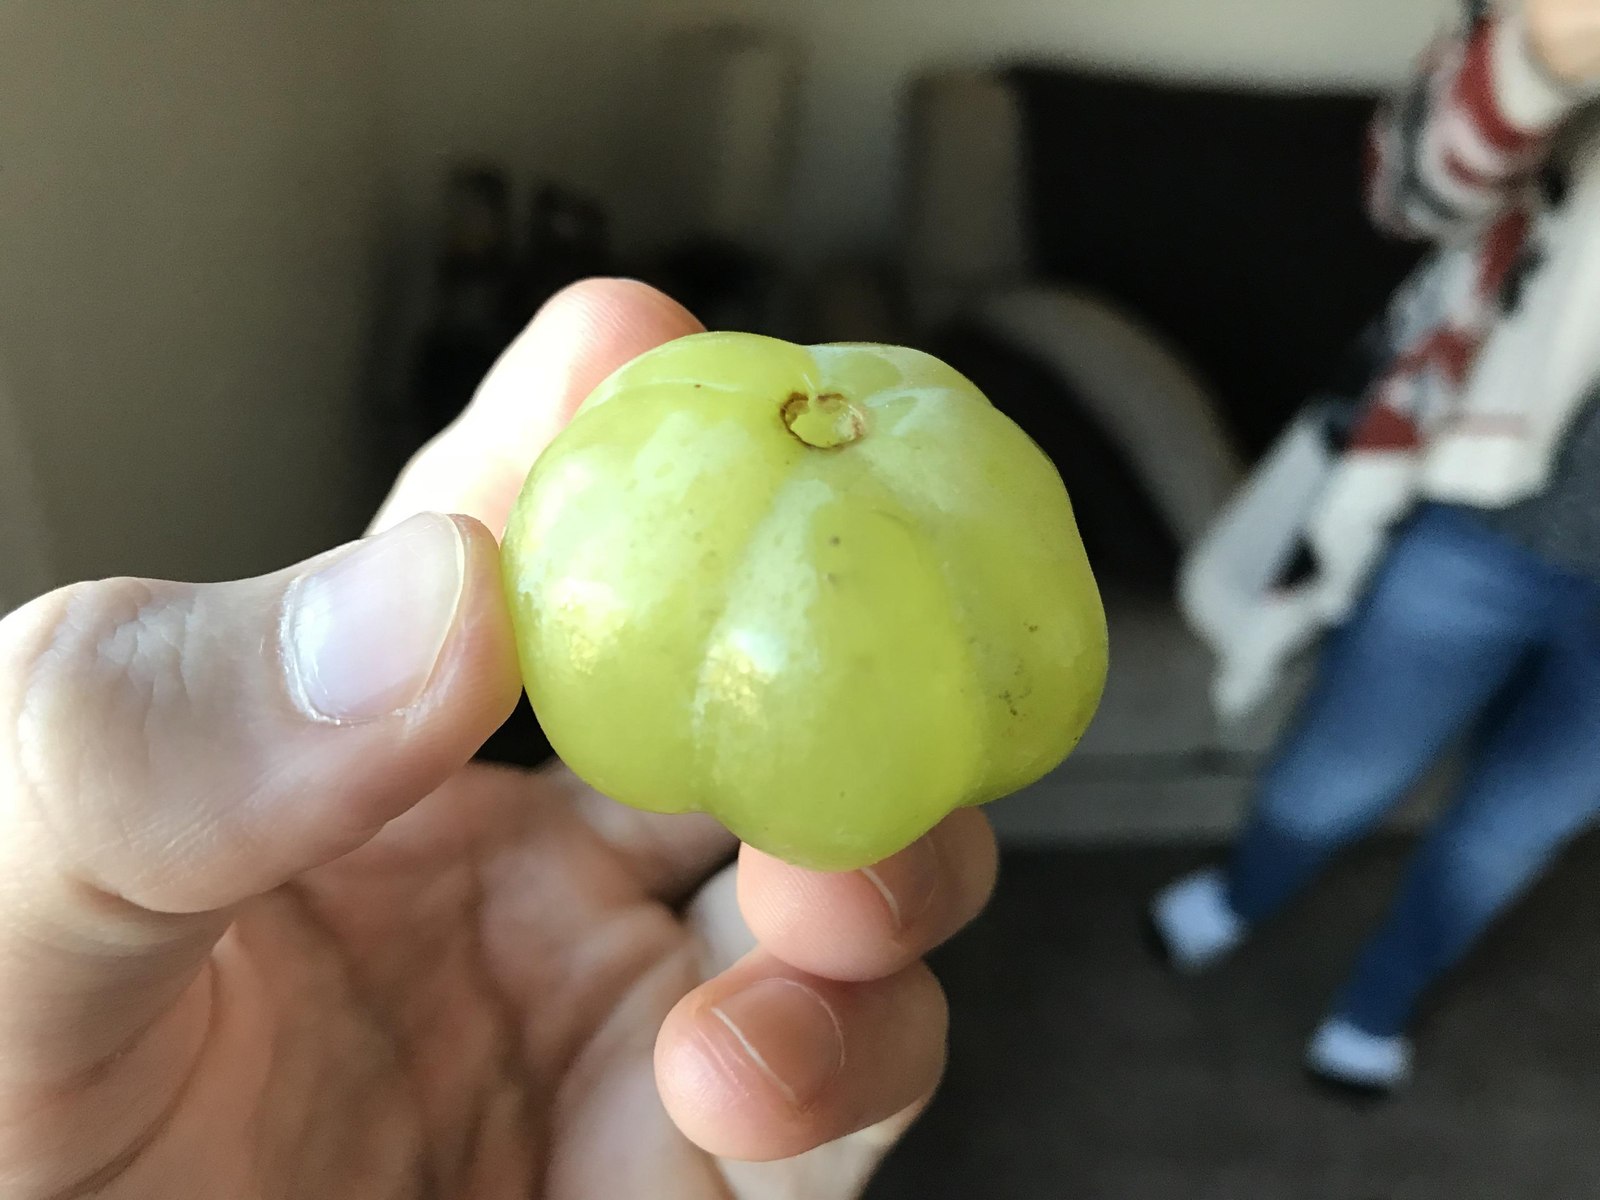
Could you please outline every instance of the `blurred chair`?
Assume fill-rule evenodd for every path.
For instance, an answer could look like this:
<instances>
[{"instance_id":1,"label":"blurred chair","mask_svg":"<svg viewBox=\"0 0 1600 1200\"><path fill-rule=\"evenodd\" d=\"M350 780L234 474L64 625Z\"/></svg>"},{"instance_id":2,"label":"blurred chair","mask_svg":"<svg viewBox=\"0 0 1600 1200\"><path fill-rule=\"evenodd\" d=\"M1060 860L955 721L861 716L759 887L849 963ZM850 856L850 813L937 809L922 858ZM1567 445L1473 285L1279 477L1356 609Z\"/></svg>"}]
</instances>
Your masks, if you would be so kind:
<instances>
[{"instance_id":1,"label":"blurred chair","mask_svg":"<svg viewBox=\"0 0 1600 1200\"><path fill-rule=\"evenodd\" d=\"M1349 343L1415 261L1412 250L1386 242L1369 228L1360 207L1360 169L1372 98L1150 82L1024 65L1010 69L933 71L916 80L909 94L902 282L909 337L961 367L1054 458L1067 483L1108 603L1113 669L1102 711L1069 764L1032 797L1044 802L1064 780L1091 779L1068 806L1019 798L1000 814L1022 831L1104 833L1223 828L1234 816L1289 697L1240 728L1219 727L1207 698L1212 663L1179 616L1172 589L1176 560L1211 521L1253 458L1325 381Z\"/></svg>"}]
</instances>

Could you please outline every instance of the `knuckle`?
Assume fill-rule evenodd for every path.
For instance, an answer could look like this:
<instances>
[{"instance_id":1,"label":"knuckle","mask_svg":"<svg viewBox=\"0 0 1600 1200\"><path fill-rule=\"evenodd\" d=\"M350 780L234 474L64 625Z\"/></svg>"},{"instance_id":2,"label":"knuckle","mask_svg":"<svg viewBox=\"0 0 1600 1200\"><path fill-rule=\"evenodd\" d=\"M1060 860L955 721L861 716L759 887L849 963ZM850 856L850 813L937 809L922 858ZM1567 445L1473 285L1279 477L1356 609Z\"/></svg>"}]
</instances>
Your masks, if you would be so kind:
<instances>
[{"instance_id":1,"label":"knuckle","mask_svg":"<svg viewBox=\"0 0 1600 1200\"><path fill-rule=\"evenodd\" d=\"M129 831L117 806L92 804L93 797L144 792L152 774L162 712L188 707L192 606L177 600L173 586L121 578L72 585L39 599L0 623L0 653L5 654L7 766L30 815L56 843L126 842Z\"/></svg>"}]
</instances>

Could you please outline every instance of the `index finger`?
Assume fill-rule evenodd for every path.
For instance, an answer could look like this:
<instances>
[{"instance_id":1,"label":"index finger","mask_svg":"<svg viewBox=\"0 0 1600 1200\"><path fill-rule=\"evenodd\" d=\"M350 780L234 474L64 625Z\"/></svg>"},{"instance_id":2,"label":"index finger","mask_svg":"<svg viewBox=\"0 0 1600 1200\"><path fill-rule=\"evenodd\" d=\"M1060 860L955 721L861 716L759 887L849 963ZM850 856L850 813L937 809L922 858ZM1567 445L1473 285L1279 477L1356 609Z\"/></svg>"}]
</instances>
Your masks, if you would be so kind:
<instances>
[{"instance_id":1,"label":"index finger","mask_svg":"<svg viewBox=\"0 0 1600 1200\"><path fill-rule=\"evenodd\" d=\"M499 537L531 465L593 389L612 372L636 356L676 338L703 330L699 322L676 302L645 284L625 279L592 279L569 287L551 299L500 357L461 416L413 457L372 522L370 532L379 532L424 511L456 513L477 518Z\"/></svg>"}]
</instances>

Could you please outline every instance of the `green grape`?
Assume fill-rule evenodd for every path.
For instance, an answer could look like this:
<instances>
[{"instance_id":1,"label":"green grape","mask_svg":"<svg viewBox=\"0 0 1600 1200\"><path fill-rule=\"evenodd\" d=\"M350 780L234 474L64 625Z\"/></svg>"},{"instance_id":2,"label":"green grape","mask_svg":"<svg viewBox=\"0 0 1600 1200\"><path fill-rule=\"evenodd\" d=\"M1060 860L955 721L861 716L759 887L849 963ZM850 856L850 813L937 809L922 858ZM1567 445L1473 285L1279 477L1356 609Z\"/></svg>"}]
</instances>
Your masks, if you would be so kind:
<instances>
[{"instance_id":1,"label":"green grape","mask_svg":"<svg viewBox=\"0 0 1600 1200\"><path fill-rule=\"evenodd\" d=\"M873 345L800 346L748 334L712 333L675 340L625 365L593 393L531 471L507 529L502 557L524 677L534 709L554 749L576 773L610 797L647 810L709 812L751 845L801 866L836 871L870 865L905 847L958 806L985 803L1031 782L1059 763L1079 739L1099 702L1108 662L1104 613L1060 477L1037 446L962 376L935 358L910 349Z\"/></svg>"}]
</instances>

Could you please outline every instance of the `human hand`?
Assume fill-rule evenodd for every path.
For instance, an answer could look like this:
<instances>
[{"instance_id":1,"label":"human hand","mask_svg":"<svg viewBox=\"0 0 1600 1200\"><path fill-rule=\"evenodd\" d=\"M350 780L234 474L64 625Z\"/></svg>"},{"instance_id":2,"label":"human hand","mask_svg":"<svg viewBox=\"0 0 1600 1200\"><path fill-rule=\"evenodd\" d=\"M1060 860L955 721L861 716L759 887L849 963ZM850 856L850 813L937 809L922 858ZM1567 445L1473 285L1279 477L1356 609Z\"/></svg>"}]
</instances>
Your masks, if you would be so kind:
<instances>
[{"instance_id":1,"label":"human hand","mask_svg":"<svg viewBox=\"0 0 1600 1200\"><path fill-rule=\"evenodd\" d=\"M561 769L534 774L468 763L520 693L494 542L530 462L594 384L631 356L698 327L680 307L638 284L596 280L557 297L502 359L468 412L407 468L367 540L262 579L203 586L123 580L80 585L43 597L0 623L0 1196L32 1198L507 1197L584 1200L831 1200L853 1196L934 1086L942 1068L946 1014L941 992L919 957L973 917L992 888L996 851L983 815L967 809L874 871L822 876L742 849L711 821L644 814L607 802Z\"/></svg>"},{"instance_id":2,"label":"human hand","mask_svg":"<svg viewBox=\"0 0 1600 1200\"><path fill-rule=\"evenodd\" d=\"M1555 79L1572 86L1585 86L1600 78L1600 0L1524 0L1524 18L1531 48L1535 56Z\"/></svg>"}]
</instances>

